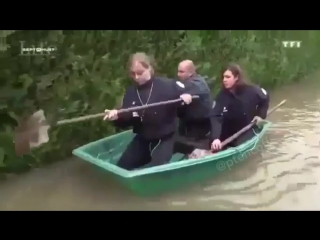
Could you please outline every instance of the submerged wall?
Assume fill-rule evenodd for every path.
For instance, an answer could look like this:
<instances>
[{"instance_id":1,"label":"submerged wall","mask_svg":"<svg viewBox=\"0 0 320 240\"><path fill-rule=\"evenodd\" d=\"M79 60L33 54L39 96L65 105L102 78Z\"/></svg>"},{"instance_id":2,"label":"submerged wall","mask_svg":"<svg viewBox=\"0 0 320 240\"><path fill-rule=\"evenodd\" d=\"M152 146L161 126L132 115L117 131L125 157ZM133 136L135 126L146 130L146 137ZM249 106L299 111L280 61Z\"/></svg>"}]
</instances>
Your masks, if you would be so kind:
<instances>
[{"instance_id":1,"label":"submerged wall","mask_svg":"<svg viewBox=\"0 0 320 240\"><path fill-rule=\"evenodd\" d=\"M116 103L120 101L126 86L131 83L126 68L129 55L137 51L142 51L154 55L157 65L157 73L175 78L178 62L186 58L191 59L197 64L199 73L203 75L221 80L221 72L228 62L238 62L244 67L251 81L259 84L266 88L276 87L283 84L298 80L319 68L320 60L320 49L317 44L320 40L320 31L228 31L200 30L188 31L184 30L176 31L64 31L60 30L52 31L20 31L0 31L1 42L0 55L0 172L19 172L44 163L63 159L68 156L75 147L106 136L115 133L115 129L107 123L100 120L95 120L52 128L50 132L50 143L41 147L28 156L16 157L14 152L13 139L13 131L17 118L32 112L39 108L44 109L48 118L52 121L100 112L107 108L113 108ZM21 52L21 46L28 48L44 47L48 50L41 55L28 56L25 51ZM281 42L286 41L301 41L301 48L285 48ZM31 50L30 54L40 54Z\"/></svg>"}]
</instances>

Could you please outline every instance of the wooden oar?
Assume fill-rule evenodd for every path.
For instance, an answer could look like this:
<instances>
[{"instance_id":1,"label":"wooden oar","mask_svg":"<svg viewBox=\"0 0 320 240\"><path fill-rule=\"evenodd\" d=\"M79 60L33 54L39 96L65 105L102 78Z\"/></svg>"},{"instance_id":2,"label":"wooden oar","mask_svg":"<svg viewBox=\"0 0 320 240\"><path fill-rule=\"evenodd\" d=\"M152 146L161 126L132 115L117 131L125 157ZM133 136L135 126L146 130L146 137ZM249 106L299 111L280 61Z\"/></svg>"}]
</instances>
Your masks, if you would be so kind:
<instances>
[{"instance_id":1,"label":"wooden oar","mask_svg":"<svg viewBox=\"0 0 320 240\"><path fill-rule=\"evenodd\" d=\"M192 146L199 149L204 150L204 146L206 146L206 143L204 143L190 139L186 138L188 137L181 136L177 136L176 139L177 142L180 143L190 146ZM252 122L252 123L248 125L221 143L223 147L233 141L245 132L252 128L256 123L257 122ZM286 100L283 100L283 101L270 110L268 111L267 116L269 115L286 102ZM208 155L209 154L212 153L211 150L206 150ZM218 151L213 151L216 152Z\"/></svg>"},{"instance_id":2,"label":"wooden oar","mask_svg":"<svg viewBox=\"0 0 320 240\"><path fill-rule=\"evenodd\" d=\"M209 155L210 155L219 151L211 150L207 150L203 149L203 145L201 143L193 142L189 142L185 140L181 141L185 144L192 146L197 147L189 156L188 158L193 159L195 159ZM226 146L228 144L236 139L245 132L252 128L256 123L257 122L252 122L252 123L248 125L242 129L238 132L233 135L222 142L222 147ZM268 111L267 116L268 116L277 109L281 106L287 101L285 100L283 100L283 101L270 110Z\"/></svg>"},{"instance_id":3,"label":"wooden oar","mask_svg":"<svg viewBox=\"0 0 320 240\"><path fill-rule=\"evenodd\" d=\"M15 144L16 154L19 156L26 154L30 152L32 148L38 147L43 144L48 142L49 138L48 131L51 126L47 121L43 110L40 110L35 113L25 120L20 120L18 126L15 131ZM178 103L182 101L182 99L177 99L155 103L142 106L134 107L123 109L118 110L118 113L133 112L145 109L168 104ZM55 126L72 123L84 121L92 119L104 117L108 113L102 113L75 118L63 120L59 121L54 124ZM193 96L193 100L199 98L199 96Z\"/></svg>"},{"instance_id":4,"label":"wooden oar","mask_svg":"<svg viewBox=\"0 0 320 240\"><path fill-rule=\"evenodd\" d=\"M256 123L257 122L252 122L252 123L243 128L238 132L233 135L225 140L221 143L222 147L222 148L236 139L241 135L253 127ZM285 104L286 100L284 100L270 110L268 111L267 116L268 116L284 104Z\"/></svg>"},{"instance_id":5,"label":"wooden oar","mask_svg":"<svg viewBox=\"0 0 320 240\"><path fill-rule=\"evenodd\" d=\"M124 113L127 112L133 112L150 108L158 106L170 104L177 103L182 101L182 99L176 99L174 100L164 101L156 103L146 105L142 106L132 107L126 109L122 109L118 110L118 114ZM71 123L79 122L97 118L104 117L107 113L108 109L106 112L102 113L101 113L75 118L57 121L56 125L61 125ZM194 96L191 98L196 99L200 98L198 97L200 96Z\"/></svg>"}]
</instances>

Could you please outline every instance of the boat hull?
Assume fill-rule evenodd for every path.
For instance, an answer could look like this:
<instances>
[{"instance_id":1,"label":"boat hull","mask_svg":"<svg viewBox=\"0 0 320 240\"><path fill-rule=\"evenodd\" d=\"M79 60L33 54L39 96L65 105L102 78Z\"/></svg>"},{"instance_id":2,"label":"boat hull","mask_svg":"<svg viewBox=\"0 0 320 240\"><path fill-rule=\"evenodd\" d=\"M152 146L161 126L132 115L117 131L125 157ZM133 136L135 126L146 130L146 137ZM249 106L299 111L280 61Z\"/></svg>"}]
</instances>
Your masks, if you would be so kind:
<instances>
[{"instance_id":1,"label":"boat hull","mask_svg":"<svg viewBox=\"0 0 320 240\"><path fill-rule=\"evenodd\" d=\"M183 154L174 154L170 163L160 166L131 171L127 171L116 166L116 164L124 150L134 136L132 131L123 132L85 145L74 150L73 154L83 160L98 166L111 174L117 181L137 194L142 196L158 194L163 192L175 190L211 179L223 172L228 171L235 165L240 162L244 162L251 155L260 150L259 143L271 125L271 122L266 122L258 135L248 141L237 147L228 149L205 157L200 159L183 159Z\"/></svg>"}]
</instances>

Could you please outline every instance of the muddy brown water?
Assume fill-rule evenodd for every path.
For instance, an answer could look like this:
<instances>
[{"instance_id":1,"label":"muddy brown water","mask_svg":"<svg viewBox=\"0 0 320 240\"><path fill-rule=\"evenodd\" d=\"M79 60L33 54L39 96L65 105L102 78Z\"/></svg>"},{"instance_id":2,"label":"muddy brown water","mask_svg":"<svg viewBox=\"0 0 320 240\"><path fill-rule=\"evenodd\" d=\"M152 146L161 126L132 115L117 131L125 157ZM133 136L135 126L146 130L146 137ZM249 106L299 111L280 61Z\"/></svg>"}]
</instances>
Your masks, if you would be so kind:
<instances>
[{"instance_id":1,"label":"muddy brown water","mask_svg":"<svg viewBox=\"0 0 320 240\"><path fill-rule=\"evenodd\" d=\"M41 169L37 169L25 174L10 177L4 181L0 182L0 210L320 210L320 80L319 83L304 82L281 88L272 94L272 107L284 99L288 100L285 106L273 113L270 119L274 124L264 139L260 151L252 155L246 162L235 161L227 166L220 166L228 169L216 179L185 189L172 193L145 199L137 197L120 186L104 174L104 172L91 165L78 159L71 159Z\"/></svg>"}]
</instances>

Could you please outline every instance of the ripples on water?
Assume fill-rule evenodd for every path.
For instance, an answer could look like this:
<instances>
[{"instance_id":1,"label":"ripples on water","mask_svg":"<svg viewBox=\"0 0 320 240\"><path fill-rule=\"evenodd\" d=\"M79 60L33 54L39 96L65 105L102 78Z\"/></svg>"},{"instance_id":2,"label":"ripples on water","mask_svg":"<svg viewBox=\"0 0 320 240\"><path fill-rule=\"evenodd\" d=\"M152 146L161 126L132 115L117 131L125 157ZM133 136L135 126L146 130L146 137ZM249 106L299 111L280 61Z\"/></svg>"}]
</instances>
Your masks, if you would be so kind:
<instances>
[{"instance_id":1,"label":"ripples on water","mask_svg":"<svg viewBox=\"0 0 320 240\"><path fill-rule=\"evenodd\" d=\"M310 102L305 101L298 107L283 107L271 116L271 120L274 124L263 142L264 148L260 154L256 154L236 168L224 175L199 189L192 189L183 196L173 196L174 200L167 200L167 203L179 209L200 209L207 210L212 209L231 210L288 210L292 209L299 210L320 210L320 189L318 183L320 183L320 118L319 107L320 99L317 100Z\"/></svg>"},{"instance_id":2,"label":"ripples on water","mask_svg":"<svg viewBox=\"0 0 320 240\"><path fill-rule=\"evenodd\" d=\"M256 210L320 210L320 131L319 112L320 98L312 101L310 94L306 89L303 94L300 86L292 89L295 93L286 90L273 97L275 105L285 92L288 101L286 106L273 113L271 120L274 124L263 141L263 151L252 156L246 161L239 164L212 181L167 195L145 199L134 196L106 177L103 172L79 160L60 163L44 169L37 170L22 176L16 177L0 185L0 209L55 210L118 210L122 209L137 210ZM320 91L318 90L315 95L320 97ZM310 90L315 91L315 87ZM301 91L296 94L296 90Z\"/></svg>"}]
</instances>

